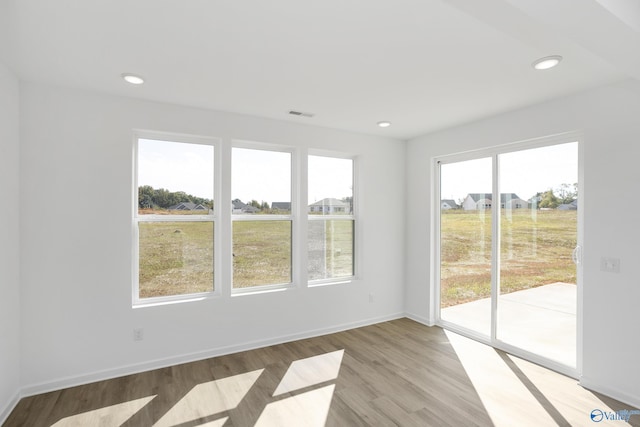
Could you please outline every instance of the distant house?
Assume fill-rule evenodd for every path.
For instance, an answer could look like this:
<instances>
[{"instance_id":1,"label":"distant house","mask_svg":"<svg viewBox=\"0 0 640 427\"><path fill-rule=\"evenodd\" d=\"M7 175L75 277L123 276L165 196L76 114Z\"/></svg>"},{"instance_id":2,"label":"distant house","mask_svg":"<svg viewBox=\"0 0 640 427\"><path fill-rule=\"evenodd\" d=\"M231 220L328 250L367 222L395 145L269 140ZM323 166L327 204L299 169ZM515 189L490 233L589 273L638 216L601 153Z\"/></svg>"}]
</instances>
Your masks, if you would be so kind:
<instances>
[{"instance_id":1,"label":"distant house","mask_svg":"<svg viewBox=\"0 0 640 427\"><path fill-rule=\"evenodd\" d=\"M260 211L259 209L253 206L244 203L238 199L234 199L233 201L232 199L232 214L252 214L256 213Z\"/></svg>"},{"instance_id":2,"label":"distant house","mask_svg":"<svg viewBox=\"0 0 640 427\"><path fill-rule=\"evenodd\" d=\"M448 199L445 199L441 200L441 210L447 210L454 209L458 209L459 207L455 202L454 200Z\"/></svg>"},{"instance_id":3,"label":"distant house","mask_svg":"<svg viewBox=\"0 0 640 427\"><path fill-rule=\"evenodd\" d=\"M514 209L526 209L529 205L528 201L524 200L520 198L514 193L502 193L501 196L501 208Z\"/></svg>"},{"instance_id":4,"label":"distant house","mask_svg":"<svg viewBox=\"0 0 640 427\"><path fill-rule=\"evenodd\" d=\"M465 198L462 204L462 208L465 210L481 210L490 209L492 205L492 194L488 193L469 193Z\"/></svg>"},{"instance_id":5,"label":"distant house","mask_svg":"<svg viewBox=\"0 0 640 427\"><path fill-rule=\"evenodd\" d=\"M464 210L481 210L490 209L492 206L492 193L469 193L463 202L462 206ZM515 209L521 209L528 208L528 202L520 198L514 193L501 193L500 208Z\"/></svg>"},{"instance_id":6,"label":"distant house","mask_svg":"<svg viewBox=\"0 0 640 427\"><path fill-rule=\"evenodd\" d=\"M197 204L190 202L183 202L169 207L168 210L172 210L193 211L197 211L202 210L206 211L209 209L201 204Z\"/></svg>"},{"instance_id":7,"label":"distant house","mask_svg":"<svg viewBox=\"0 0 640 427\"><path fill-rule=\"evenodd\" d=\"M309 205L309 213L337 214L341 214L350 213L350 204L346 202L333 198L326 198Z\"/></svg>"},{"instance_id":8,"label":"distant house","mask_svg":"<svg viewBox=\"0 0 640 427\"><path fill-rule=\"evenodd\" d=\"M291 202L272 202L271 207L272 210L283 211L291 212Z\"/></svg>"},{"instance_id":9,"label":"distant house","mask_svg":"<svg viewBox=\"0 0 640 427\"><path fill-rule=\"evenodd\" d=\"M577 205L578 203L576 199L568 204L561 204L556 208L559 210L577 210L578 206Z\"/></svg>"}]
</instances>

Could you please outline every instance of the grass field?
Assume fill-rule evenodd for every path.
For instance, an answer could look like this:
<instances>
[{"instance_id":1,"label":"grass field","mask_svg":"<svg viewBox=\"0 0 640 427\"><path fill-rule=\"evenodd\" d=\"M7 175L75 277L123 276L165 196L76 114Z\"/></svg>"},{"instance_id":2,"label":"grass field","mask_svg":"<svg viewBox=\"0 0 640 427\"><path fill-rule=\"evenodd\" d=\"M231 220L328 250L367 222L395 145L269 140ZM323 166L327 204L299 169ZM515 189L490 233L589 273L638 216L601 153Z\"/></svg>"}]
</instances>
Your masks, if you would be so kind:
<instances>
[{"instance_id":1,"label":"grass field","mask_svg":"<svg viewBox=\"0 0 640 427\"><path fill-rule=\"evenodd\" d=\"M139 294L140 298L174 295L211 291L213 287L214 264L213 259L214 254L213 245L213 222L140 222L139 227Z\"/></svg>"},{"instance_id":2,"label":"grass field","mask_svg":"<svg viewBox=\"0 0 640 427\"><path fill-rule=\"evenodd\" d=\"M309 221L308 226L308 280L317 280L352 276L354 272L353 242L354 230L354 221L348 220L331 220Z\"/></svg>"},{"instance_id":3,"label":"grass field","mask_svg":"<svg viewBox=\"0 0 640 427\"><path fill-rule=\"evenodd\" d=\"M291 221L234 221L233 226L233 287L240 288L263 285L289 283L291 282Z\"/></svg>"},{"instance_id":4,"label":"grass field","mask_svg":"<svg viewBox=\"0 0 640 427\"><path fill-rule=\"evenodd\" d=\"M501 293L507 293L555 282L576 283L575 267L571 260L571 253L576 243L576 211L535 211L535 220L527 210L515 210L508 217L503 210L501 241ZM139 232L139 245L140 259L139 285L141 298L212 291L213 287L214 269L213 222L173 222L141 222ZM491 217L489 212L451 210L442 212L442 230L441 297L443 307L454 305L490 296L491 266ZM291 221L234 221L233 226L233 260L234 288L291 282ZM325 221L309 221L308 238L309 280L349 276L353 275L353 222L349 220L329 220Z\"/></svg>"},{"instance_id":5,"label":"grass field","mask_svg":"<svg viewBox=\"0 0 640 427\"><path fill-rule=\"evenodd\" d=\"M511 211L501 210L500 290L503 294L556 282L576 283L576 270L571 258L572 251L577 241L576 229L577 211L560 211L556 210L532 211L524 209ZM445 307L479 299L489 297L491 290L491 213L479 211L445 210L441 216L441 306Z\"/></svg>"},{"instance_id":6,"label":"grass field","mask_svg":"<svg viewBox=\"0 0 640 427\"><path fill-rule=\"evenodd\" d=\"M213 222L140 222L139 227L139 298L186 294L211 291L213 287L214 269ZM288 283L292 282L291 259L292 255L291 240L291 222L287 220L261 221L233 221L233 288L243 288L264 285ZM326 221L310 221L308 234L309 280L353 275L353 220L331 220Z\"/></svg>"}]
</instances>

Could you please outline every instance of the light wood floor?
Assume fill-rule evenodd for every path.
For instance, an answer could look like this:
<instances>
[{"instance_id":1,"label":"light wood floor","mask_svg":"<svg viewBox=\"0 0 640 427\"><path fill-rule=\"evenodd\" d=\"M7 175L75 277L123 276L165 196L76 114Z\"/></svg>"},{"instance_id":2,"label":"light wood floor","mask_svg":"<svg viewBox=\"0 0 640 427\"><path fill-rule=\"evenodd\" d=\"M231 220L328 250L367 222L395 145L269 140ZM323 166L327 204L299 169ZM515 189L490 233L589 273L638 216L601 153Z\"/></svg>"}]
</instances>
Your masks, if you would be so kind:
<instances>
[{"instance_id":1,"label":"light wood floor","mask_svg":"<svg viewBox=\"0 0 640 427\"><path fill-rule=\"evenodd\" d=\"M576 381L436 327L429 328L406 318L343 332L225 356L71 388L22 399L4 426L175 426L184 427L207 426L370 426L463 426L628 425L621 421L593 423L590 418L592 410L613 411L634 408L581 388ZM640 427L640 415L632 415L629 424Z\"/></svg>"}]
</instances>

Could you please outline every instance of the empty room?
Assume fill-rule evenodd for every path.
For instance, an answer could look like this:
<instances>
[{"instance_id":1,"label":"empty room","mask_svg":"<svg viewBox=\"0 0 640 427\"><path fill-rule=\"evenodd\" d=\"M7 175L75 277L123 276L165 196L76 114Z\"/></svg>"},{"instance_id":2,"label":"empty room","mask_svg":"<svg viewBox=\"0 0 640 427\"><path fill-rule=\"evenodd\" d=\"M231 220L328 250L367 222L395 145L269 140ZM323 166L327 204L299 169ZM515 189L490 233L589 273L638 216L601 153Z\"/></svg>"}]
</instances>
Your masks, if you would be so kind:
<instances>
[{"instance_id":1,"label":"empty room","mask_svg":"<svg viewBox=\"0 0 640 427\"><path fill-rule=\"evenodd\" d=\"M634 266L638 259L640 199L634 197L640 174L640 6L635 0L372 0L334 1L0 0L0 236L0 426L437 426L640 425L640 289Z\"/></svg>"}]
</instances>

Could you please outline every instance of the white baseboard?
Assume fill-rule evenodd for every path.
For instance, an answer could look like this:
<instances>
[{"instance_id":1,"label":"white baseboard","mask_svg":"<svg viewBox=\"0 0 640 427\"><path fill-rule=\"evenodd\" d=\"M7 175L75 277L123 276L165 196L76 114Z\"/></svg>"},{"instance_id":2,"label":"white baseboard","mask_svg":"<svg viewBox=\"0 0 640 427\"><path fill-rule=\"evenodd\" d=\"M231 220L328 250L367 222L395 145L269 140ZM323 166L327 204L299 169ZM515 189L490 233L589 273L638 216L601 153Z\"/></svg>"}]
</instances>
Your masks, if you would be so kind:
<instances>
[{"instance_id":1,"label":"white baseboard","mask_svg":"<svg viewBox=\"0 0 640 427\"><path fill-rule=\"evenodd\" d=\"M359 321L287 335L229 346L214 348L199 352L158 359L80 375L68 377L46 382L24 386L21 391L21 397L25 397L99 381L171 366L255 349L329 334L406 317L403 312Z\"/></svg>"},{"instance_id":2,"label":"white baseboard","mask_svg":"<svg viewBox=\"0 0 640 427\"><path fill-rule=\"evenodd\" d=\"M432 321L424 317L405 312L403 317L406 317L417 322L430 327L435 326L435 322Z\"/></svg>"},{"instance_id":3,"label":"white baseboard","mask_svg":"<svg viewBox=\"0 0 640 427\"><path fill-rule=\"evenodd\" d=\"M617 389L602 385L589 379L590 378L580 377L580 385L585 388L589 390L594 391L601 394L617 400L628 405L633 408L640 409L640 396L634 396L628 393L621 391Z\"/></svg>"},{"instance_id":4,"label":"white baseboard","mask_svg":"<svg viewBox=\"0 0 640 427\"><path fill-rule=\"evenodd\" d=\"M0 426L3 425L20 400L21 396L18 390L13 397L9 401L5 406L5 407L0 410Z\"/></svg>"}]
</instances>

